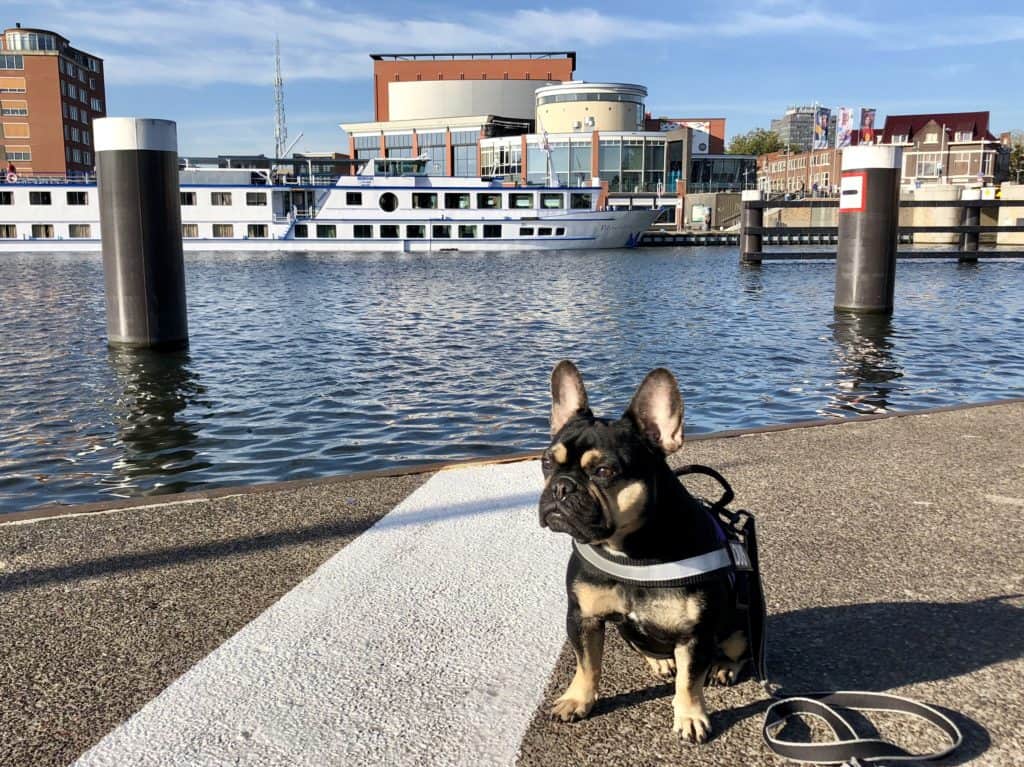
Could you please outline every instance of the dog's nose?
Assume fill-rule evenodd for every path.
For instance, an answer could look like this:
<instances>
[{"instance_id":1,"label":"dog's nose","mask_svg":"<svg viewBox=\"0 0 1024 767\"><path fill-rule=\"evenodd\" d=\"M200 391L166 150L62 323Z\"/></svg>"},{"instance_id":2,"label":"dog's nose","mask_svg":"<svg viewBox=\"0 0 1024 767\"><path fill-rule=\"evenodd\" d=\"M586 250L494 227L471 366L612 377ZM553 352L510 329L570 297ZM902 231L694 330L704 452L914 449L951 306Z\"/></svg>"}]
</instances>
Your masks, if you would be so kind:
<instances>
[{"instance_id":1,"label":"dog's nose","mask_svg":"<svg viewBox=\"0 0 1024 767\"><path fill-rule=\"evenodd\" d=\"M552 493L557 501L563 501L568 495L577 490L577 484L569 477L564 476L556 479L552 482L551 489Z\"/></svg>"}]
</instances>

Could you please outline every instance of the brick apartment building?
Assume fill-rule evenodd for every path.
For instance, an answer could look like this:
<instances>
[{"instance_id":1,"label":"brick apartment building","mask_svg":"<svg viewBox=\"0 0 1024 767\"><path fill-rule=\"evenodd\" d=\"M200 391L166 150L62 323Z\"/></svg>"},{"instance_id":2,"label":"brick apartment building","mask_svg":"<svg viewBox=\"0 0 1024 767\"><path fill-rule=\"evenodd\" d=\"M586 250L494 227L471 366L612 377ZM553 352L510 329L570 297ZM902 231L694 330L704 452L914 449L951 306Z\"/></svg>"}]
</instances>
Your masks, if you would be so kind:
<instances>
[{"instance_id":1,"label":"brick apartment building","mask_svg":"<svg viewBox=\"0 0 1024 767\"><path fill-rule=\"evenodd\" d=\"M757 158L757 169L758 189L770 194L826 195L838 187L840 176L842 150L833 148L796 153L778 152L762 155Z\"/></svg>"},{"instance_id":2,"label":"brick apartment building","mask_svg":"<svg viewBox=\"0 0 1024 767\"><path fill-rule=\"evenodd\" d=\"M3 149L4 171L9 163L14 165L19 175L65 175L92 171L95 163L92 136L94 119L106 116L106 102L102 59L72 47L66 38L47 30L23 28L19 25L5 30L0 41L0 145Z\"/></svg>"}]
</instances>

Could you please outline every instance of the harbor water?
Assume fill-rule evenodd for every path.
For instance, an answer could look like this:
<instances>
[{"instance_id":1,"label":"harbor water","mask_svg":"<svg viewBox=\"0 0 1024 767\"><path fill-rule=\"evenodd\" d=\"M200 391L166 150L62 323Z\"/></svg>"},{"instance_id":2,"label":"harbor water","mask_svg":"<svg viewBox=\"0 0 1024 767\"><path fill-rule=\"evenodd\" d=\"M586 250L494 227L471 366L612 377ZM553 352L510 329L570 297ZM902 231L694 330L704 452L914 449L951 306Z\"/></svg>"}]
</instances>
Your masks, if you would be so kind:
<instances>
[{"instance_id":1,"label":"harbor water","mask_svg":"<svg viewBox=\"0 0 1024 767\"><path fill-rule=\"evenodd\" d=\"M675 372L684 395L688 433L952 405L1024 395L1024 262L901 261L898 265L894 314L888 318L833 312L834 263L796 262L741 267L735 248L659 249L550 253L330 254L199 254L185 257L191 348L175 354L115 351L106 346L102 264L99 255L6 255L0 258L0 512L217 486L303 478L537 449L546 444L549 370L560 358L574 359L582 370L597 414L618 416L648 368L663 365Z\"/></svg>"}]
</instances>

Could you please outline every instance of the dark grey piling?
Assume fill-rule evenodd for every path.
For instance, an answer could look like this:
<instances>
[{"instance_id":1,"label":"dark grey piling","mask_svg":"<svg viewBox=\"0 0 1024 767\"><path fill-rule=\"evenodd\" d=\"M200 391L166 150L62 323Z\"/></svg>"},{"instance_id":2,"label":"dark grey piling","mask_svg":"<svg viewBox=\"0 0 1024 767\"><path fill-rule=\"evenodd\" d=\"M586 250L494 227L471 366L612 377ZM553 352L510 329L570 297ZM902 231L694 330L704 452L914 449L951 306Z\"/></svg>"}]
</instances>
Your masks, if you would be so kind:
<instances>
[{"instance_id":1,"label":"dark grey piling","mask_svg":"<svg viewBox=\"0 0 1024 767\"><path fill-rule=\"evenodd\" d=\"M178 349L188 346L188 333L178 171L176 123L166 120L138 118L101 118L94 121L94 133L107 312L108 343L112 346L163 349Z\"/></svg>"},{"instance_id":2,"label":"dark grey piling","mask_svg":"<svg viewBox=\"0 0 1024 767\"><path fill-rule=\"evenodd\" d=\"M893 303L898 233L899 201L899 188L902 154L900 146L852 146L843 150L839 213L834 305L836 309L866 312L893 312Z\"/></svg>"},{"instance_id":3,"label":"dark grey piling","mask_svg":"<svg viewBox=\"0 0 1024 767\"><path fill-rule=\"evenodd\" d=\"M759 230L763 227L764 209L760 204L754 205L750 203L760 203L763 198L762 192L758 190L742 190L741 195L741 217L740 244L741 262L761 264L762 258L763 236ZM756 234L752 230L757 229Z\"/></svg>"},{"instance_id":4,"label":"dark grey piling","mask_svg":"<svg viewBox=\"0 0 1024 767\"><path fill-rule=\"evenodd\" d=\"M962 234L960 246L961 252L959 261L977 261L977 253L979 246L980 232L966 232ZM981 207L963 207L961 222L966 226L979 226L981 219ZM980 201L982 196L982 190L978 188L969 188L962 191L961 196L962 201Z\"/></svg>"}]
</instances>

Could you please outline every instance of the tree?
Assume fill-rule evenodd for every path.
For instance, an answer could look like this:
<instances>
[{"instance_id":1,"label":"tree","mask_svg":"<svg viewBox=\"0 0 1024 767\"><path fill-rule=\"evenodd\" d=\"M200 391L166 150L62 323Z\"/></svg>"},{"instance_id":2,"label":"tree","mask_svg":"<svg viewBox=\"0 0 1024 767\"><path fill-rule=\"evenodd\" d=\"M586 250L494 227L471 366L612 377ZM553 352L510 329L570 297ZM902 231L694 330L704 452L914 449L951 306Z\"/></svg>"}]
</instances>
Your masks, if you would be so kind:
<instances>
[{"instance_id":1,"label":"tree","mask_svg":"<svg viewBox=\"0 0 1024 767\"><path fill-rule=\"evenodd\" d=\"M1019 179L1024 175L1024 131L1018 129L1010 131L1010 148L1009 171L1009 180L1015 183L1019 183Z\"/></svg>"},{"instance_id":2,"label":"tree","mask_svg":"<svg viewBox=\"0 0 1024 767\"><path fill-rule=\"evenodd\" d=\"M784 148L781 139L775 132L757 127L745 134L733 136L727 149L727 153L734 154L741 154L760 155L780 151Z\"/></svg>"}]
</instances>

